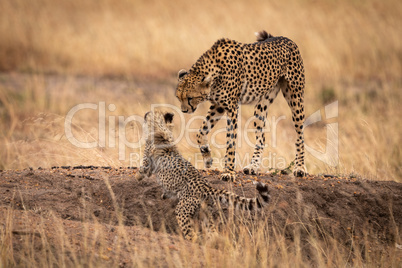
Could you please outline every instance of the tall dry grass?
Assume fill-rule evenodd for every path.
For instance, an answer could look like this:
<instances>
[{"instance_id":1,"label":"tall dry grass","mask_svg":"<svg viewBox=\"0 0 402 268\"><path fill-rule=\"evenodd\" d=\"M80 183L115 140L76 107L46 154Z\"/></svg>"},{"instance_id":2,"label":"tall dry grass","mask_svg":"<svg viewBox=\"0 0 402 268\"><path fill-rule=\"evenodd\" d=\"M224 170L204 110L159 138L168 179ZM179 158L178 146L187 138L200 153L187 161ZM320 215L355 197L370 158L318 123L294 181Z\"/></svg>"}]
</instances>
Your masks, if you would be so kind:
<instances>
[{"instance_id":1,"label":"tall dry grass","mask_svg":"<svg viewBox=\"0 0 402 268\"><path fill-rule=\"evenodd\" d=\"M174 83L138 82L133 80L117 81L108 79L32 75L13 74L0 76L0 97L2 104L0 111L2 123L5 127L0 132L0 138L2 146L0 164L2 169L20 169L28 167L45 167L67 165L139 166L143 147L131 148L123 142L121 134L125 133L125 140L131 143L140 143L142 135L141 120L119 125L119 116L124 120L133 115L140 119L155 104L180 105L173 95ZM338 117L313 124L305 129L306 145L322 153L336 145L327 142L327 132L334 131L327 124L338 124L339 154L334 155L337 165L334 167L308 153L306 157L307 168L310 173L357 174L372 179L400 181L401 175L400 164L402 160L400 147L401 141L400 131L402 123L397 118L402 116L399 106L401 99L396 86L391 84L383 84L379 93L376 84L366 88L362 86L335 86L329 89L316 88L317 96L307 96L307 116L319 111L325 120L325 104L333 102L324 100L328 90L331 92L333 100L338 100ZM271 107L266 129L267 146L263 156L262 169L263 173L270 168L285 168L295 157L295 133L291 119L291 113L285 101L281 95ZM209 105L203 103L195 115L183 115L169 106L163 109L175 112L175 134L178 139L178 145L183 155L199 168L203 168L203 162L196 144L195 133L201 124L201 119ZM250 161L254 145L254 131L252 122L253 106L242 106L238 143L238 170ZM96 110L87 109L77 112L72 121L72 132L75 138L81 142L99 142L99 120L104 120L105 147L98 146L88 149L77 147L66 137L65 126L66 116L72 108L85 103L96 105ZM224 165L225 145L225 120L221 120L209 136L214 160L214 168L222 169ZM100 105L105 102L105 112L99 117ZM115 111L109 110L109 105L115 105Z\"/></svg>"},{"instance_id":2,"label":"tall dry grass","mask_svg":"<svg viewBox=\"0 0 402 268\"><path fill-rule=\"evenodd\" d=\"M334 168L307 154L305 163L310 173L359 174L367 178L402 180L401 128L401 83L402 45L400 33L402 2L397 0L337 1L292 0L280 1L197 1L63 0L2 0L0 6L0 169L13 169L67 165L105 165L118 166L137 165L143 148L132 149L124 146L123 160L119 160L119 116L143 115L155 103L179 105L174 97L175 75L180 68L187 68L220 37L227 37L246 43L254 41L253 32L264 29L275 35L287 36L299 44L307 71L306 112L309 116L319 109L324 117L324 106L338 100L338 117L311 126L306 129L306 144L324 153L327 148L326 123L339 123L339 164ZM198 266L239 267L252 266L309 267L312 263L318 267L397 266L397 253L393 247L388 256L368 254L368 248L360 248L350 236L352 247L346 248L329 234L311 232L307 237L311 253L307 258L297 230L312 226L315 222L300 222L291 242L283 231L289 226L251 224L247 222L243 225L228 224L217 240L200 245L187 243L169 235L156 235L143 229L146 238L135 236L139 232L120 223L116 228L116 237L108 238L109 230L89 216L83 224L64 225L56 216L32 215L33 211L16 211L10 208L1 208L3 223L0 227L0 266L81 267L119 266L122 259L113 257L126 252L128 266ZM270 167L282 168L293 160L295 136L289 109L281 95L270 109L264 172ZM106 146L86 149L76 147L66 137L64 123L68 112L77 105L87 103L98 105L96 110L79 111L73 121L72 132L80 142L99 141L99 104L105 102L105 132ZM195 117L176 113L176 137L185 129L185 135L179 144L180 151L199 168L204 167L197 149L191 145L195 140L191 129L200 127L200 121L189 121ZM250 157L253 147L246 143L246 136L253 140L253 133L245 133L247 120L253 115L253 107L242 107L242 132L239 138L238 168ZM221 169L225 140L222 130L226 122L221 122L210 136L216 142L212 149L216 162L213 166ZM124 126L127 141L139 142L142 132L140 124L130 123ZM17 236L11 227L16 219L27 224L30 232ZM195 115L204 115L208 105L203 103ZM13 246L18 245L18 252L13 252ZM112 103L117 109L108 109Z\"/></svg>"},{"instance_id":3,"label":"tall dry grass","mask_svg":"<svg viewBox=\"0 0 402 268\"><path fill-rule=\"evenodd\" d=\"M264 29L275 35L283 35L289 37L298 43L304 57L309 81L330 81L362 79L385 79L400 78L401 63L400 16L402 5L398 0L380 1L376 0L362 1L314 1L310 0L296 1L219 1L162 1L100 0L75 1L49 0L30 1L18 0L7 0L0 3L2 14L0 21L0 70L35 70L65 72L78 74L113 75L135 75L144 74L157 76L175 73L178 69L190 66L217 38L228 37L243 42L254 42L253 32Z\"/></svg>"},{"instance_id":4,"label":"tall dry grass","mask_svg":"<svg viewBox=\"0 0 402 268\"><path fill-rule=\"evenodd\" d=\"M400 33L402 3L396 0L382 1L279 1L183 1L165 2L120 0L78 1L41 0L37 1L6 0L0 2L0 71L0 121L3 127L0 131L1 149L0 169L43 166L87 164L121 166L138 164L136 153L141 155L141 148L120 150L118 116L143 115L154 104L163 103L179 105L173 94L177 69L187 68L220 37L229 37L242 42L254 42L254 31L265 29L275 35L285 35L297 42L303 55L307 74L306 99L306 112L308 116L320 109L324 117L324 106L337 100L339 113L337 118L313 125L306 129L306 145L323 153L327 148L326 123L339 123L339 162L335 168L307 154L306 165L310 173L358 173L368 178L401 180L401 108L401 79L402 47ZM72 107L84 103L97 104L99 109L100 102L105 102L106 146L89 149L79 149L67 140L64 127L65 117ZM282 168L294 159L294 134L290 111L281 95L270 109L264 171L271 167ZM98 110L86 110L74 116L72 133L80 142L99 141ZM195 117L186 115L184 128L189 137L181 140L179 145L185 156L199 167L203 167L198 150L191 145L194 141L194 134L188 132L189 128L199 128L200 120L189 123ZM245 133L245 124L252 115L253 107L242 107L242 136L239 140L239 168L251 157L252 145L246 143L246 136L253 140L253 133ZM223 159L225 138L219 130L225 126L223 121L209 137L216 141L212 151L217 162ZM129 123L125 128L128 142L138 142L142 132L140 124ZM195 115L204 115L208 105L203 103ZM176 134L183 130L179 113L175 122L180 126ZM108 110L110 104L115 104L115 111ZM214 167L221 168L222 163L216 163Z\"/></svg>"},{"instance_id":5,"label":"tall dry grass","mask_svg":"<svg viewBox=\"0 0 402 268\"><path fill-rule=\"evenodd\" d=\"M99 223L91 211L81 210L82 221L64 220L49 211L17 209L9 207L0 209L0 218L4 224L0 226L0 267L161 267L301 267L398 267L401 261L399 252L394 245L379 245L373 240L376 236L370 235L370 230L364 230L364 237L359 237L350 232L350 237L337 237L322 228L319 216L307 219L308 209L302 206L296 208L301 220L283 225L274 222L267 224L266 215L242 213L219 215L223 222L217 233L211 234L205 228L198 229L199 239L195 242L184 241L183 237L168 233L163 229L157 232L138 226L125 226L121 211L111 190L118 225ZM20 205L25 206L22 199Z\"/></svg>"}]
</instances>

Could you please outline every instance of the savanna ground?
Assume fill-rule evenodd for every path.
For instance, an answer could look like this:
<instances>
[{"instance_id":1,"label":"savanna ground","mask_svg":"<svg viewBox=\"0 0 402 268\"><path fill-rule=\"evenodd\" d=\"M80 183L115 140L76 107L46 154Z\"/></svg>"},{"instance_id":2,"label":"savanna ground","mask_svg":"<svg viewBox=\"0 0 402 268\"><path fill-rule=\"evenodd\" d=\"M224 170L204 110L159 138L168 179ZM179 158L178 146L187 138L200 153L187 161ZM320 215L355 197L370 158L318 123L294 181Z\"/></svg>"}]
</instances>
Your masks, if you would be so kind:
<instances>
[{"instance_id":1,"label":"savanna ground","mask_svg":"<svg viewBox=\"0 0 402 268\"><path fill-rule=\"evenodd\" d=\"M256 266L266 267L323 266L366 266L397 267L402 263L401 244L399 231L402 226L402 184L391 181L373 181L354 177L316 176L296 178L285 175L268 175L252 176L239 173L236 184L219 181L220 171L202 171L213 187L226 189L247 197L255 197L256 191L253 182L257 180L269 184L271 198L270 205L257 212L233 214L230 208L216 209L215 217L220 234L210 237L206 229L200 229L201 239L196 244L181 239L174 211L178 199L161 200L162 190L154 178L138 181L134 179L137 169L87 166L65 166L48 169L29 169L4 171L0 173L1 213L0 219L2 223L0 238L3 242L2 253L3 266L14 265L46 267L61 266L118 266L122 267L141 266L185 266L243 267ZM202 222L197 221L196 226L202 226Z\"/></svg>"},{"instance_id":2,"label":"savanna ground","mask_svg":"<svg viewBox=\"0 0 402 268\"><path fill-rule=\"evenodd\" d=\"M2 225L0 227L2 266L96 266L105 261L110 265L168 266L211 265L219 259L222 265L264 265L304 266L314 264L318 266L400 266L401 188L401 86L402 43L400 33L402 2L394 0L382 1L234 1L84 1L7 1L0 1L0 111L0 165ZM304 59L307 79L305 98L307 117L316 122L306 127L305 134L307 147L306 166L312 177L301 179L264 174L271 168L285 169L293 159L295 135L289 109L280 95L271 106L266 130L267 142L261 174L257 178L249 177L233 186L218 181L215 173L207 175L216 187L231 187L239 193L251 196L255 193L247 180L261 179L269 183L274 201L264 212L264 221L240 217L222 229L220 239L192 245L179 237L173 217L174 200L159 200L159 189L153 180L139 183L132 179L136 170L118 167L138 167L142 151L141 117L155 105L164 104L163 109L175 112L176 138L183 155L202 170L203 164L193 137L209 104L202 104L194 115L183 115L176 110L179 104L174 95L176 75L179 69L187 68L220 37L227 37L243 42L255 42L254 32L264 29L275 35L287 36L298 44ZM252 106L244 106L241 111L241 131L239 135L238 170L250 159L253 147ZM224 119L210 135L215 169L221 170L225 147ZM72 169L78 165L112 167L106 169ZM71 169L51 169L52 166L71 166ZM328 173L335 178L322 177Z\"/></svg>"}]
</instances>

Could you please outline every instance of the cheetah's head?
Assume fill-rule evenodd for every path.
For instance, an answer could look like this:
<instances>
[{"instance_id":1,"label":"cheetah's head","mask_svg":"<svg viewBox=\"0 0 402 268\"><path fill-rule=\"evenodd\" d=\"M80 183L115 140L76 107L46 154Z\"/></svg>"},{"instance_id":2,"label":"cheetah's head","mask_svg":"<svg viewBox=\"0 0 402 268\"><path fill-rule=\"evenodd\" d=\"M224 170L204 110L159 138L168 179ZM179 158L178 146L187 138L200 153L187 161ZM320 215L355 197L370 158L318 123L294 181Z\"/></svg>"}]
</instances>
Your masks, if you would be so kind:
<instances>
[{"instance_id":1,"label":"cheetah's head","mask_svg":"<svg viewBox=\"0 0 402 268\"><path fill-rule=\"evenodd\" d=\"M176 96L181 103L181 109L183 113L193 113L197 108L198 104L205 101L209 99L210 91L211 80L212 80L210 76L206 76L202 74L198 73L194 71L187 72L186 70L180 70L178 74L178 83L176 91Z\"/></svg>"},{"instance_id":2,"label":"cheetah's head","mask_svg":"<svg viewBox=\"0 0 402 268\"><path fill-rule=\"evenodd\" d=\"M144 116L144 124L143 128L144 132L147 137L147 139L152 138L157 143L169 143L173 141L173 136L172 132L173 126L173 120L174 114L168 112L154 111L148 111Z\"/></svg>"}]
</instances>

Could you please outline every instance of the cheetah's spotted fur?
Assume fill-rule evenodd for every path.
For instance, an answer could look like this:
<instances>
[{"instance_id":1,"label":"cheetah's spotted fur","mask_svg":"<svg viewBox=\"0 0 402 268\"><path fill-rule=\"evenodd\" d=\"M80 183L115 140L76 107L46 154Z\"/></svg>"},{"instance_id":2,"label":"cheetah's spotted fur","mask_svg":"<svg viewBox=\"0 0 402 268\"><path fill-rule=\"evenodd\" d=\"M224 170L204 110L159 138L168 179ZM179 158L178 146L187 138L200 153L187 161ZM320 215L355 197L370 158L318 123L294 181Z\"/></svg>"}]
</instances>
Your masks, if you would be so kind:
<instances>
[{"instance_id":1,"label":"cheetah's spotted fur","mask_svg":"<svg viewBox=\"0 0 402 268\"><path fill-rule=\"evenodd\" d=\"M259 168L265 141L264 129L269 107L273 102L280 90L284 96L292 112L292 117L297 135L295 165L294 174L301 177L307 173L304 163L304 145L303 126L305 118L304 107L304 94L305 78L303 61L296 43L285 37L275 37L263 31L257 34L257 43L244 44L228 39L220 39L207 51L199 58L189 71L181 70L178 75L178 81L176 96L181 101L181 108L184 113L191 113L195 111L199 103L209 100L212 104L197 136L197 141L204 159L205 166L209 168L212 164L211 152L207 139L207 135L225 113L227 114L227 147L225 159L225 171L221 178L225 180L234 180L235 157L238 121L238 112L239 104L255 104L254 114L255 118L254 126L256 130L256 143L254 153L250 164L243 169L245 173L257 174Z\"/></svg>"},{"instance_id":2,"label":"cheetah's spotted fur","mask_svg":"<svg viewBox=\"0 0 402 268\"><path fill-rule=\"evenodd\" d=\"M192 164L183 158L173 143L172 128L172 124L173 114L156 111L154 112L149 112L144 116L145 122L144 127L147 134L146 146L143 159L143 164L137 174L137 179L141 179L149 175L155 174L158 181L162 186L164 191L163 197L169 194L174 194L180 199L175 211L178 222L186 239L192 240L195 236L191 221L192 218L203 202L210 208L218 202L231 204L236 208L238 207L247 210L251 210L256 208L260 208L269 201L268 188L265 184L258 182L256 186L260 196L256 198L245 198L229 192L225 190L219 190L210 186L207 181ZM213 220L210 213L209 221L210 227L214 228Z\"/></svg>"}]
</instances>

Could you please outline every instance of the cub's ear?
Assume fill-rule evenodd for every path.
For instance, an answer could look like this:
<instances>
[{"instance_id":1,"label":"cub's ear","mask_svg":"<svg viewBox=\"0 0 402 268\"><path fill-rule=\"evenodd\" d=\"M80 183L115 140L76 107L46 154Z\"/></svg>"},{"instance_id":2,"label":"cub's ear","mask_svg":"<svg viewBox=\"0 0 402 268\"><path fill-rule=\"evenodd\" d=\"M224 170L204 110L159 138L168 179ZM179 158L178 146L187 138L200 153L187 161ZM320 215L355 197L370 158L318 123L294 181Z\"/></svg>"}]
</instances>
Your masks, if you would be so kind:
<instances>
[{"instance_id":1,"label":"cub's ear","mask_svg":"<svg viewBox=\"0 0 402 268\"><path fill-rule=\"evenodd\" d=\"M211 80L212 80L211 76L207 76L209 77L203 77L201 83L202 86L205 87L209 87L210 85Z\"/></svg>"},{"instance_id":2,"label":"cub's ear","mask_svg":"<svg viewBox=\"0 0 402 268\"><path fill-rule=\"evenodd\" d=\"M178 73L178 79L179 79L186 75L187 74L189 73L184 69L181 69Z\"/></svg>"},{"instance_id":3,"label":"cub's ear","mask_svg":"<svg viewBox=\"0 0 402 268\"><path fill-rule=\"evenodd\" d=\"M165 113L164 115L165 123L172 123L174 115L173 113Z\"/></svg>"},{"instance_id":4,"label":"cub's ear","mask_svg":"<svg viewBox=\"0 0 402 268\"><path fill-rule=\"evenodd\" d=\"M144 119L146 123L147 120L147 116L152 112L150 111L148 112L144 115Z\"/></svg>"}]
</instances>

